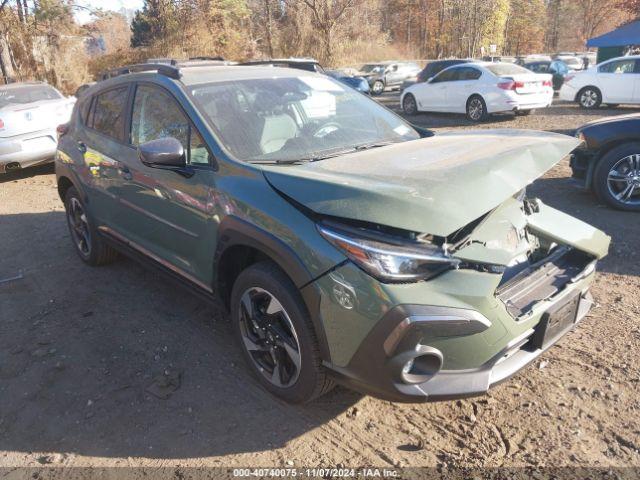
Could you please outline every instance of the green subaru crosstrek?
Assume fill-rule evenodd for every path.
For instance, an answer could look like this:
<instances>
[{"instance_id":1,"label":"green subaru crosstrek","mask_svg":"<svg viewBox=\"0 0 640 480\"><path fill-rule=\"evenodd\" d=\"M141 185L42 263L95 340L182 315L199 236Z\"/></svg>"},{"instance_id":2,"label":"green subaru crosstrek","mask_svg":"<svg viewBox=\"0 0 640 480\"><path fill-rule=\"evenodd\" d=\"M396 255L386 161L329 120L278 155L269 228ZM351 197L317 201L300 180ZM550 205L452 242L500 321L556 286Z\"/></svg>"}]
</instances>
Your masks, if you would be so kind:
<instances>
[{"instance_id":1,"label":"green subaru crosstrek","mask_svg":"<svg viewBox=\"0 0 640 480\"><path fill-rule=\"evenodd\" d=\"M90 265L106 264L123 251L163 270L209 298L219 297L227 308L249 368L270 392L290 402L306 402L326 392L336 381L383 398L400 401L425 401L477 395L514 374L552 345L586 315L593 301L589 292L597 261L608 253L609 238L599 230L527 196L524 188L572 151L579 141L563 135L531 131L495 130L433 134L414 127L365 96L323 75L284 68L212 65L205 62L172 63L164 65L137 65L110 72L83 93L68 124L61 126L56 165L59 194L65 205L71 238L81 259Z\"/></svg>"}]
</instances>

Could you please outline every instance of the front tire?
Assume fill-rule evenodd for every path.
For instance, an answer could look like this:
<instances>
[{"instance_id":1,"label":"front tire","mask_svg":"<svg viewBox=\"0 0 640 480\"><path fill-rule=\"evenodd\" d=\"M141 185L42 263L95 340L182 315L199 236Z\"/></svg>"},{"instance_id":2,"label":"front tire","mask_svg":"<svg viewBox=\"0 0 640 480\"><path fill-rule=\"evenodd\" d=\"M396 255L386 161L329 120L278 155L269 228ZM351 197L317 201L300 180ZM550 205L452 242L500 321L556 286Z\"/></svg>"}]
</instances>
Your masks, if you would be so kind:
<instances>
[{"instance_id":1,"label":"front tire","mask_svg":"<svg viewBox=\"0 0 640 480\"><path fill-rule=\"evenodd\" d=\"M640 143L634 142L621 145L611 150L600 159L594 172L593 188L599 199L614 208L627 211L640 211Z\"/></svg>"},{"instance_id":2,"label":"front tire","mask_svg":"<svg viewBox=\"0 0 640 480\"><path fill-rule=\"evenodd\" d=\"M384 92L385 86L383 81L381 80L376 80L373 84L371 88L372 95L376 96L380 95Z\"/></svg>"},{"instance_id":3,"label":"front tire","mask_svg":"<svg viewBox=\"0 0 640 480\"><path fill-rule=\"evenodd\" d=\"M66 191L64 202L66 213L68 227L76 252L85 263L92 266L97 266L109 264L116 260L118 255L117 251L105 243L99 235L92 218L87 210L81 197L75 187L71 187Z\"/></svg>"},{"instance_id":4,"label":"front tire","mask_svg":"<svg viewBox=\"0 0 640 480\"><path fill-rule=\"evenodd\" d=\"M481 96L477 95L473 95L468 99L466 109L466 115L468 119L474 122L479 122L487 120L488 116L486 104L484 100Z\"/></svg>"},{"instance_id":5,"label":"front tire","mask_svg":"<svg viewBox=\"0 0 640 480\"><path fill-rule=\"evenodd\" d=\"M595 109L599 108L602 102L602 97L601 93L598 88L589 86L584 88L578 93L577 98L578 102L581 108L588 109Z\"/></svg>"},{"instance_id":6,"label":"front tire","mask_svg":"<svg viewBox=\"0 0 640 480\"><path fill-rule=\"evenodd\" d=\"M418 113L417 103L415 98L410 92L404 96L402 104L403 110L406 115L412 116Z\"/></svg>"},{"instance_id":7,"label":"front tire","mask_svg":"<svg viewBox=\"0 0 640 480\"><path fill-rule=\"evenodd\" d=\"M306 403L328 392L334 386L322 365L318 341L308 312L298 290L289 278L273 262L265 261L250 266L240 274L233 286L230 305L233 327L248 366L265 388L274 395L290 403Z\"/></svg>"}]
</instances>

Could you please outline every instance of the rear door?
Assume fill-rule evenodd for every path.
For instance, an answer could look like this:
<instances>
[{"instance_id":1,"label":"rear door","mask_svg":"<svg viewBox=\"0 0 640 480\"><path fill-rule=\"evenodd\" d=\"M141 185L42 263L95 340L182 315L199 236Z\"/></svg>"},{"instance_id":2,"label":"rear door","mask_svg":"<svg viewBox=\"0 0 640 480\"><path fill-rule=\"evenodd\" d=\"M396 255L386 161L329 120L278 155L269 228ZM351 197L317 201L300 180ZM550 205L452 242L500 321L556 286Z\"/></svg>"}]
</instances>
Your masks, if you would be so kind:
<instances>
[{"instance_id":1,"label":"rear door","mask_svg":"<svg viewBox=\"0 0 640 480\"><path fill-rule=\"evenodd\" d=\"M77 150L82 157L83 163L79 173L82 177L85 187L93 190L92 201L89 206L93 215L100 225L110 225L119 214L119 204L117 200L115 188L120 174L118 159L122 155L125 148L125 138L126 108L130 92L130 84L121 84L101 91L94 95L84 122L84 128L78 128L75 135L76 144L70 148Z\"/></svg>"},{"instance_id":2,"label":"rear door","mask_svg":"<svg viewBox=\"0 0 640 480\"><path fill-rule=\"evenodd\" d=\"M128 146L124 155L119 158L119 177L117 194L121 204L122 215L116 219L114 226L118 234L125 237L136 248L168 268L207 288L211 277L212 261L216 229L213 219L215 173L213 159L201 136L173 94L163 87L150 83L139 83L134 89L128 133ZM187 175L172 171L149 167L140 162L137 146L147 142L166 137L176 138L183 144L191 172Z\"/></svg>"},{"instance_id":3,"label":"rear door","mask_svg":"<svg viewBox=\"0 0 640 480\"><path fill-rule=\"evenodd\" d=\"M479 84L482 74L480 70L471 66L459 66L452 69L452 71L455 71L454 80L451 87L446 90L447 110L456 113L464 113L466 110L466 103L469 97L475 93L480 93Z\"/></svg>"},{"instance_id":4,"label":"rear door","mask_svg":"<svg viewBox=\"0 0 640 480\"><path fill-rule=\"evenodd\" d=\"M600 66L597 74L598 86L601 90L604 103L636 103L635 94L637 81L640 74L636 73L636 60L632 58L611 61Z\"/></svg>"},{"instance_id":5,"label":"rear door","mask_svg":"<svg viewBox=\"0 0 640 480\"><path fill-rule=\"evenodd\" d=\"M453 67L442 71L429 82L420 84L420 88L415 91L416 97L420 110L431 111L446 111L447 107L447 90L452 87L457 77L457 72Z\"/></svg>"}]
</instances>

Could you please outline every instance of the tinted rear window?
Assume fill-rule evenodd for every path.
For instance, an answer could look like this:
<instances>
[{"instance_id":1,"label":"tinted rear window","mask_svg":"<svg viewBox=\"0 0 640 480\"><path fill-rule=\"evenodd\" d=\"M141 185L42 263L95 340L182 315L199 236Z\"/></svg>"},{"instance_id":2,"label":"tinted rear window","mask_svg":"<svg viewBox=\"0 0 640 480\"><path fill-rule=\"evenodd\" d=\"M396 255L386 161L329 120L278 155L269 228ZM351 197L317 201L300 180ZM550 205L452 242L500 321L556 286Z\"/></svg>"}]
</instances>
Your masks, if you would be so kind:
<instances>
[{"instance_id":1,"label":"tinted rear window","mask_svg":"<svg viewBox=\"0 0 640 480\"><path fill-rule=\"evenodd\" d=\"M89 126L101 133L114 138L121 140L123 135L125 116L125 107L127 100L128 86L118 88L109 90L96 96L94 102L90 116Z\"/></svg>"},{"instance_id":2,"label":"tinted rear window","mask_svg":"<svg viewBox=\"0 0 640 480\"><path fill-rule=\"evenodd\" d=\"M492 73L497 76L511 75L524 74L530 74L531 72L525 68L514 64L496 63L497 64L486 65L485 68Z\"/></svg>"},{"instance_id":3,"label":"tinted rear window","mask_svg":"<svg viewBox=\"0 0 640 480\"><path fill-rule=\"evenodd\" d=\"M37 86L13 87L1 90L0 91L0 108L11 104L25 104L45 100L54 100L62 98L61 94L53 88L44 84L43 86Z\"/></svg>"}]
</instances>

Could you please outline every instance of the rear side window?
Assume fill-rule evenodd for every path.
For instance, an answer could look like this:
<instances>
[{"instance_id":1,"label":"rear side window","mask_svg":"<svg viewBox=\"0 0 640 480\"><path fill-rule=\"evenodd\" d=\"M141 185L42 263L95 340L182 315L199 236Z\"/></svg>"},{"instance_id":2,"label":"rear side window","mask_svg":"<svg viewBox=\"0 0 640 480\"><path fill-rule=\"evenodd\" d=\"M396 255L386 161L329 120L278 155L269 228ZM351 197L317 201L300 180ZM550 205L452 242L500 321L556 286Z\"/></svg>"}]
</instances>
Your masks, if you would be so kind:
<instances>
[{"instance_id":1,"label":"rear side window","mask_svg":"<svg viewBox=\"0 0 640 480\"><path fill-rule=\"evenodd\" d=\"M459 70L459 79L462 80L476 80L480 78L482 74L481 71L471 67L460 67Z\"/></svg>"},{"instance_id":2,"label":"rear side window","mask_svg":"<svg viewBox=\"0 0 640 480\"><path fill-rule=\"evenodd\" d=\"M131 125L131 134L130 141L135 146L157 139L172 137L180 141L185 149L189 164L208 165L210 161L208 150L202 138L192 125L173 97L167 93L155 87L142 85L136 89Z\"/></svg>"},{"instance_id":3,"label":"rear side window","mask_svg":"<svg viewBox=\"0 0 640 480\"><path fill-rule=\"evenodd\" d=\"M523 67L517 65L504 63L497 63L495 64L487 65L484 67L496 76L512 75L523 74L527 74L531 72Z\"/></svg>"},{"instance_id":4,"label":"rear side window","mask_svg":"<svg viewBox=\"0 0 640 480\"><path fill-rule=\"evenodd\" d=\"M599 73L612 73L619 74L630 73L634 73L635 69L636 61L633 59L629 59L625 60L622 60L610 62L599 67Z\"/></svg>"},{"instance_id":5,"label":"rear side window","mask_svg":"<svg viewBox=\"0 0 640 480\"><path fill-rule=\"evenodd\" d=\"M0 108L11 104L20 105L45 100L54 100L61 99L62 95L58 91L51 87L46 85L41 86L12 87L0 90Z\"/></svg>"},{"instance_id":6,"label":"rear side window","mask_svg":"<svg viewBox=\"0 0 640 480\"><path fill-rule=\"evenodd\" d=\"M125 113L127 101L128 85L101 93L95 97L89 117L88 126L105 135L122 141L126 113Z\"/></svg>"}]
</instances>

